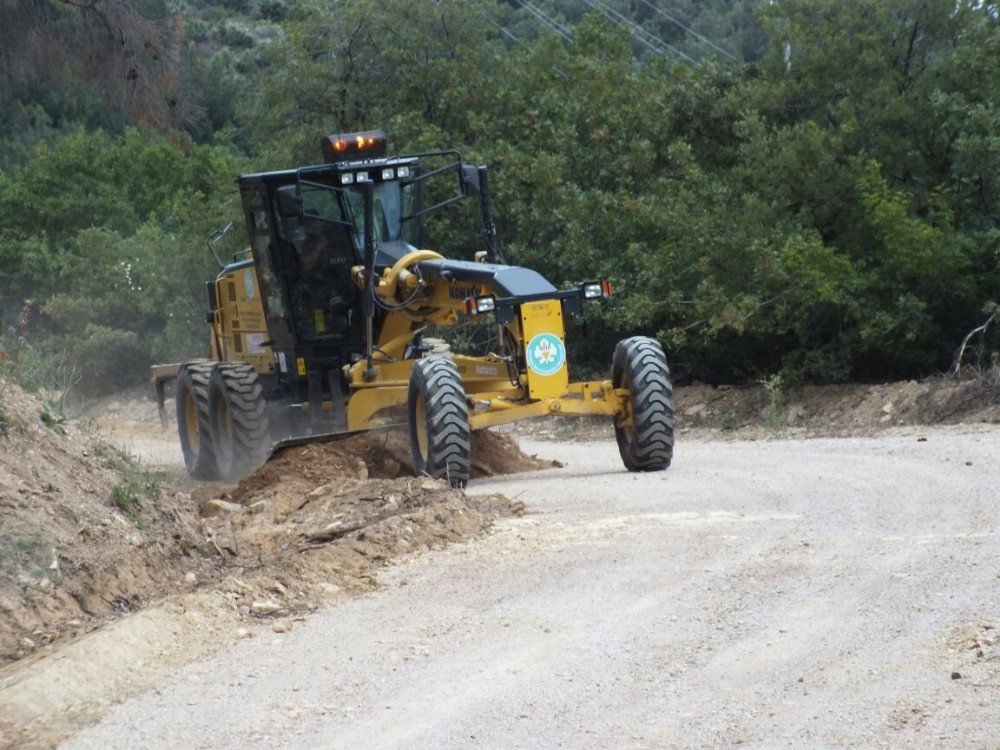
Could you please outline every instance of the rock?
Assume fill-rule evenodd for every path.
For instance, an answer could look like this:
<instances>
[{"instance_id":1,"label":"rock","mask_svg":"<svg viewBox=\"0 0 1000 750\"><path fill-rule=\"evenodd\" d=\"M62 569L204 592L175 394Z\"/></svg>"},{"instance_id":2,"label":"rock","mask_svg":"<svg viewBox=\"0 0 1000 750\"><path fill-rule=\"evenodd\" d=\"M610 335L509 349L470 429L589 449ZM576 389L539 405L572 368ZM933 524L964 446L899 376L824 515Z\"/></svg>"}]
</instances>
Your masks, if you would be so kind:
<instances>
[{"instance_id":1,"label":"rock","mask_svg":"<svg viewBox=\"0 0 1000 750\"><path fill-rule=\"evenodd\" d=\"M884 414L891 414L894 408L894 403L890 401L883 404L882 410Z\"/></svg>"},{"instance_id":2,"label":"rock","mask_svg":"<svg viewBox=\"0 0 1000 750\"><path fill-rule=\"evenodd\" d=\"M799 404L794 404L789 407L787 414L787 423L791 425L801 420L805 417L805 410L803 406Z\"/></svg>"},{"instance_id":3,"label":"rock","mask_svg":"<svg viewBox=\"0 0 1000 750\"><path fill-rule=\"evenodd\" d=\"M291 631L293 626L291 620L286 617L282 617L275 620L272 624L272 630L276 633L286 633Z\"/></svg>"},{"instance_id":4,"label":"rock","mask_svg":"<svg viewBox=\"0 0 1000 750\"><path fill-rule=\"evenodd\" d=\"M239 556L239 543L236 534L228 520L219 526L213 527L206 525L208 534L207 541L212 544L220 555L224 556L223 551L227 552L233 556Z\"/></svg>"},{"instance_id":5,"label":"rock","mask_svg":"<svg viewBox=\"0 0 1000 750\"><path fill-rule=\"evenodd\" d=\"M19 645L26 650L33 651L36 647L35 641L28 637L24 637L19 640Z\"/></svg>"},{"instance_id":6,"label":"rock","mask_svg":"<svg viewBox=\"0 0 1000 750\"><path fill-rule=\"evenodd\" d=\"M324 494L328 491L328 485L320 485L308 493L308 497L318 497Z\"/></svg>"},{"instance_id":7,"label":"rock","mask_svg":"<svg viewBox=\"0 0 1000 750\"><path fill-rule=\"evenodd\" d=\"M204 503L200 510L202 517L209 518L236 513L241 513L244 509L242 505L221 499L211 499Z\"/></svg>"},{"instance_id":8,"label":"rock","mask_svg":"<svg viewBox=\"0 0 1000 750\"><path fill-rule=\"evenodd\" d=\"M250 631L246 628L241 627L236 629L233 634L235 639L240 640L245 639L250 637Z\"/></svg>"},{"instance_id":9,"label":"rock","mask_svg":"<svg viewBox=\"0 0 1000 750\"><path fill-rule=\"evenodd\" d=\"M958 672L956 671L951 673L951 679L953 680L957 680L962 678L962 675Z\"/></svg>"},{"instance_id":10,"label":"rock","mask_svg":"<svg viewBox=\"0 0 1000 750\"><path fill-rule=\"evenodd\" d=\"M340 586L332 583L327 582L319 583L319 588L326 593L330 594L334 594L340 591Z\"/></svg>"},{"instance_id":11,"label":"rock","mask_svg":"<svg viewBox=\"0 0 1000 750\"><path fill-rule=\"evenodd\" d=\"M425 478L420 484L420 489L424 491L438 491L443 489L443 485L439 481L429 478Z\"/></svg>"},{"instance_id":12,"label":"rock","mask_svg":"<svg viewBox=\"0 0 1000 750\"><path fill-rule=\"evenodd\" d=\"M706 404L702 403L698 403L688 407L684 409L683 414L686 416L696 416L704 412L706 408Z\"/></svg>"},{"instance_id":13,"label":"rock","mask_svg":"<svg viewBox=\"0 0 1000 750\"><path fill-rule=\"evenodd\" d=\"M271 600L257 600L251 606L251 612L258 616L265 616L273 614L280 611L282 608L280 604Z\"/></svg>"},{"instance_id":14,"label":"rock","mask_svg":"<svg viewBox=\"0 0 1000 750\"><path fill-rule=\"evenodd\" d=\"M362 481L367 481L369 478L369 474L367 466L364 461L359 458L354 457L353 460L355 472L358 479Z\"/></svg>"},{"instance_id":15,"label":"rock","mask_svg":"<svg viewBox=\"0 0 1000 750\"><path fill-rule=\"evenodd\" d=\"M52 587L52 581L48 578L43 577L38 584L39 588L44 591L49 591Z\"/></svg>"},{"instance_id":16,"label":"rock","mask_svg":"<svg viewBox=\"0 0 1000 750\"><path fill-rule=\"evenodd\" d=\"M260 500L251 504L248 509L248 512L255 515L260 513L267 509L270 505L266 502L268 501Z\"/></svg>"},{"instance_id":17,"label":"rock","mask_svg":"<svg viewBox=\"0 0 1000 750\"><path fill-rule=\"evenodd\" d=\"M195 585L199 582L197 576L194 572L190 571L185 574L184 579L186 584L191 585Z\"/></svg>"}]
</instances>

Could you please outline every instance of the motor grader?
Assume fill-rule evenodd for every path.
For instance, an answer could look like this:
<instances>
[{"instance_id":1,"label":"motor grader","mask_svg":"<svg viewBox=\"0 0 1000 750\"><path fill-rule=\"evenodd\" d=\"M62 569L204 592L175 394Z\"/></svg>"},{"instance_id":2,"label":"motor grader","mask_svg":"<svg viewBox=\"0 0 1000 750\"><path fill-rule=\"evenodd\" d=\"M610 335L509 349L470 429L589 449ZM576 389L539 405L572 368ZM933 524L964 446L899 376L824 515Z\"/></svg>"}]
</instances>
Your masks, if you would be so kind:
<instances>
[{"instance_id":1,"label":"motor grader","mask_svg":"<svg viewBox=\"0 0 1000 750\"><path fill-rule=\"evenodd\" d=\"M384 133L371 131L322 138L323 164L287 170L243 175L237 178L250 246L227 263L220 259L213 236L209 245L221 271L208 283L209 358L151 368L162 423L166 426L165 385L174 380L177 426L186 467L193 478L235 481L265 461L277 447L387 428L408 427L415 471L463 487L470 473L470 431L544 415L604 415L612 418L623 463L631 471L663 470L671 463L674 435L672 389L666 357L656 340L637 336L617 343L610 380L573 383L568 376L565 321L585 304L612 296L611 284L601 279L560 291L535 271L505 264L500 256L486 167L466 164L458 152L446 151L387 157ZM485 249L472 261L447 259L423 246L424 217L461 200L478 197ZM448 326L470 317L494 328L496 348L482 356L431 356L423 335L428 326ZM449 189L430 205L429 179Z\"/></svg>"}]
</instances>

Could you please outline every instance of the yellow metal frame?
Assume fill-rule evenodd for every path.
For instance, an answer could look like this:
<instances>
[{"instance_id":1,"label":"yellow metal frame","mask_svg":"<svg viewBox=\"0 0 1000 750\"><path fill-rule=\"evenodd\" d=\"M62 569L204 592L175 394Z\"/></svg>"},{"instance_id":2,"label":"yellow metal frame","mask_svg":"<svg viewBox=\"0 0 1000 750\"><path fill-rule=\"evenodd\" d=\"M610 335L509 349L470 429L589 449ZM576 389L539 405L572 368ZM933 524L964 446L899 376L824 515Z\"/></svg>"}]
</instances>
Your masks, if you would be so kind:
<instances>
[{"instance_id":1,"label":"yellow metal frame","mask_svg":"<svg viewBox=\"0 0 1000 750\"><path fill-rule=\"evenodd\" d=\"M476 430L545 415L568 416L613 416L622 425L628 424L628 389L614 389L611 380L570 383L562 395L536 399L525 398L521 387L514 387L508 382L471 375L463 378L463 384L470 401L470 427ZM369 429L400 421L384 412L407 404L409 371L413 361L376 364L376 378L370 382L352 383L354 389L348 402L347 415L347 429L351 431ZM456 362L492 362L487 358L455 357Z\"/></svg>"},{"instance_id":2,"label":"yellow metal frame","mask_svg":"<svg viewBox=\"0 0 1000 750\"><path fill-rule=\"evenodd\" d=\"M628 389L614 389L611 381L570 383L565 360L555 371L543 373L529 367L512 382L505 358L492 354L482 357L454 356L470 406L470 426L475 430L545 415L613 415L620 426L630 424ZM380 331L373 358L373 374L364 359L344 369L352 391L347 406L346 432L360 431L405 422L397 410L407 404L409 379L414 360L404 360L406 349L419 325L453 323L464 309L465 298L493 293L489 287L465 281L439 281L419 292L411 307L387 317ZM271 348L265 344L266 330L256 267L252 265L225 273L216 280L217 307L214 315L210 357L217 360L249 362L261 375L275 372ZM523 302L518 308L518 314L503 325L525 349L535 337L545 333L557 337L565 349L565 333L561 300L553 299ZM415 293L421 280L410 269L418 262L443 258L437 252L422 250L407 254L377 280L376 292L384 299L398 304ZM365 288L362 267L354 269L358 286ZM300 375L305 375L305 362L295 363ZM322 403L325 412L333 409L332 401Z\"/></svg>"},{"instance_id":3,"label":"yellow metal frame","mask_svg":"<svg viewBox=\"0 0 1000 750\"><path fill-rule=\"evenodd\" d=\"M512 383L505 359L496 355L481 357L454 356L454 360L462 377L463 386L470 403L470 427L475 430L545 415L594 415L613 416L619 424L629 423L628 389L614 389L611 380L570 383L564 350L561 365L552 372L539 372L530 367ZM465 298L490 293L488 289L472 283L436 283L414 307L419 314L390 316L383 327L374 356L372 373L364 360L346 369L351 391L347 409L347 429L351 431L368 429L404 421L392 411L407 404L410 371L414 362L402 360L406 346L412 337L415 321L446 322L463 308ZM545 334L557 337L565 349L565 334L561 299L522 302L517 316L505 325L521 346L527 347L534 337ZM399 303L417 287L418 278L408 270L418 261L442 258L430 251L418 251L406 256L385 272L378 282L378 293L388 300Z\"/></svg>"},{"instance_id":4,"label":"yellow metal frame","mask_svg":"<svg viewBox=\"0 0 1000 750\"><path fill-rule=\"evenodd\" d=\"M210 358L222 361L246 362L260 374L274 373L273 353L267 341L268 337L263 306L261 299L261 289L255 264L224 273L215 281L217 305L213 318L213 333L210 345Z\"/></svg>"},{"instance_id":5,"label":"yellow metal frame","mask_svg":"<svg viewBox=\"0 0 1000 750\"><path fill-rule=\"evenodd\" d=\"M546 415L569 416L619 416L624 414L629 393L626 389L614 389L610 380L583 382L570 384L563 396L518 402L508 400L498 396L482 400L474 398L470 418L470 425L474 430Z\"/></svg>"}]
</instances>

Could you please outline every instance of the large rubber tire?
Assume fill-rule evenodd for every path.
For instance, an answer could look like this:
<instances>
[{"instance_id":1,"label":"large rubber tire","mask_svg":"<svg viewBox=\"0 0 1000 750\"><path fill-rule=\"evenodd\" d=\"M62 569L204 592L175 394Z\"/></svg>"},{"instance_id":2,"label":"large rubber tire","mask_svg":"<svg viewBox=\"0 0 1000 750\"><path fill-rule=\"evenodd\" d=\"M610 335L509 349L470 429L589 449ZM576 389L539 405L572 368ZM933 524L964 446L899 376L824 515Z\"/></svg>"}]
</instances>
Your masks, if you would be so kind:
<instances>
[{"instance_id":1,"label":"large rubber tire","mask_svg":"<svg viewBox=\"0 0 1000 750\"><path fill-rule=\"evenodd\" d=\"M622 459L628 471L654 471L667 469L672 461L674 441L674 402L669 369L664 352L656 340L645 337L633 337L619 342L614 353L612 369L612 380L615 388L629 388L631 424L623 425L616 421L615 434Z\"/></svg>"},{"instance_id":2,"label":"large rubber tire","mask_svg":"<svg viewBox=\"0 0 1000 750\"><path fill-rule=\"evenodd\" d=\"M267 458L270 447L269 427L266 402L256 372L249 364L224 363L218 365L213 372L209 386L209 411L212 442L220 480L232 482L239 481L261 465Z\"/></svg>"},{"instance_id":3,"label":"large rubber tire","mask_svg":"<svg viewBox=\"0 0 1000 750\"><path fill-rule=\"evenodd\" d=\"M218 470L211 438L208 398L210 378L216 363L208 361L186 363L181 366L175 382L175 391L176 413L179 437L186 468L191 477L202 480L213 480L218 478Z\"/></svg>"},{"instance_id":4,"label":"large rubber tire","mask_svg":"<svg viewBox=\"0 0 1000 750\"><path fill-rule=\"evenodd\" d=\"M460 374L453 360L442 357L427 357L415 361L410 373L408 395L408 406L411 446L415 473L447 480L453 487L463 487L468 483L470 472L470 427L466 397Z\"/></svg>"}]
</instances>

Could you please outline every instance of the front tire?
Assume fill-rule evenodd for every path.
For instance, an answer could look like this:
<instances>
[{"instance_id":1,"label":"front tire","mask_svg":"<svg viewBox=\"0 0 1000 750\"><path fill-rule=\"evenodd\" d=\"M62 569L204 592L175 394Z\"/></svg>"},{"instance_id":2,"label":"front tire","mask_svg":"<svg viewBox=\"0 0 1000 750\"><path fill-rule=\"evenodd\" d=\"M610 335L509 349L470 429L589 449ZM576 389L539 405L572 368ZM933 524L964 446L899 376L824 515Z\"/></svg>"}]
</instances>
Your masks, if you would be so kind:
<instances>
[{"instance_id":1,"label":"front tire","mask_svg":"<svg viewBox=\"0 0 1000 750\"><path fill-rule=\"evenodd\" d=\"M209 383L216 363L207 361L185 363L180 367L175 384L176 415L180 442L186 469L191 477L200 480L213 480L218 478L218 468L212 443L209 409Z\"/></svg>"},{"instance_id":2,"label":"front tire","mask_svg":"<svg viewBox=\"0 0 1000 750\"><path fill-rule=\"evenodd\" d=\"M674 441L674 405L670 374L665 355L659 343L653 339L645 337L633 337L619 342L615 350L612 369L612 380L614 388L629 388L629 420L616 419L615 432L620 454L628 471L654 471L668 468L672 460Z\"/></svg>"},{"instance_id":3,"label":"front tire","mask_svg":"<svg viewBox=\"0 0 1000 750\"><path fill-rule=\"evenodd\" d=\"M470 428L467 402L460 374L454 361L441 357L429 357L415 361L410 373L408 396L408 405L411 447L415 473L448 480L453 487L463 487L468 483L470 472Z\"/></svg>"},{"instance_id":4,"label":"front tire","mask_svg":"<svg viewBox=\"0 0 1000 750\"><path fill-rule=\"evenodd\" d=\"M224 481L238 481L246 476L265 461L270 447L267 407L256 372L250 365L225 363L217 366L212 374L209 390L209 407L212 442L220 479Z\"/></svg>"}]
</instances>

